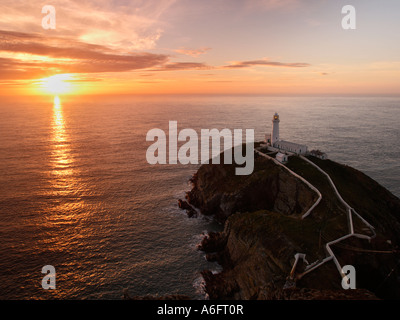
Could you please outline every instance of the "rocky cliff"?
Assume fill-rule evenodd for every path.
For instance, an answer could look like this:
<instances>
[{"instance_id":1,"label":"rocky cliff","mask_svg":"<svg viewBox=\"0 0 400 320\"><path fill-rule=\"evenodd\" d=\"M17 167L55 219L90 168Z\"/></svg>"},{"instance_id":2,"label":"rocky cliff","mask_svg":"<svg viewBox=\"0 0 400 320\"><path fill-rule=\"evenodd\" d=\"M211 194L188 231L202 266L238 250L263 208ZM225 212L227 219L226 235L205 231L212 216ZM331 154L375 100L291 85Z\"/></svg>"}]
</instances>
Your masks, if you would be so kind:
<instances>
[{"instance_id":1,"label":"rocky cliff","mask_svg":"<svg viewBox=\"0 0 400 320\"><path fill-rule=\"evenodd\" d=\"M261 209L266 209L286 215L299 215L314 202L317 197L315 193L308 188L301 180L297 179L283 168L261 157L256 157L254 170L252 174L247 176L235 176L235 166L231 165L219 165L211 164L201 166L192 179L194 187L187 195L188 202L201 210L204 215L214 215L216 219L223 222L231 215L236 212L253 211Z\"/></svg>"},{"instance_id":2,"label":"rocky cliff","mask_svg":"<svg viewBox=\"0 0 400 320\"><path fill-rule=\"evenodd\" d=\"M225 226L221 233L212 233L203 239L200 249L206 252L208 260L217 260L223 267L223 271L217 275L205 270L203 276L206 282L206 290L211 299L351 299L400 298L399 269L400 259L398 247L400 240L400 200L370 178L355 169L341 165L329 160L321 161L315 158L310 158L330 175L344 199L375 227L377 235L372 241L350 238L332 247L341 265L352 264L357 272L357 290L344 290L341 286L341 278L335 265L330 261L298 280L294 288L283 290L284 285L291 270L296 252L305 253L309 263L326 258L325 243L348 233L348 222L345 210L337 200L325 177L313 167L298 157L291 157L288 166L318 188L323 195L323 199L310 216L301 220L301 215L313 204L317 196L301 181L273 162L262 157L256 157L254 172L248 176L235 176L233 165L202 165L192 179L193 187L187 194L187 201L206 215L212 215ZM355 229L360 233L368 233L363 224L354 218Z\"/></svg>"}]
</instances>

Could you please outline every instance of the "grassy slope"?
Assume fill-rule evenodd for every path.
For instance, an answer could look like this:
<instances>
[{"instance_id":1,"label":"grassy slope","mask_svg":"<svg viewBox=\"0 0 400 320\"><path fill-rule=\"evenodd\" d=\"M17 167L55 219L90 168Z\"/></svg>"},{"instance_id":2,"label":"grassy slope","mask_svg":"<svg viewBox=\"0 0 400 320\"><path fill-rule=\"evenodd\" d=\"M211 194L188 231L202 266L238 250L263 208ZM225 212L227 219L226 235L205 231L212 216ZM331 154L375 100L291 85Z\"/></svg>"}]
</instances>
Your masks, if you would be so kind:
<instances>
[{"instance_id":1,"label":"grassy slope","mask_svg":"<svg viewBox=\"0 0 400 320\"><path fill-rule=\"evenodd\" d=\"M296 216L287 216L267 211L261 211L231 216L230 221L237 225L241 225L239 237L262 237L264 232L282 232L290 239L301 247L302 252L307 254L310 260L320 259L326 256L324 245L328 242L343 236L349 232L347 213L344 207L339 201L325 176L314 167L298 157L291 157L287 165L291 169L302 176L319 189L323 196L322 200L309 217L303 220ZM342 197L366 219L373 224L379 220L379 227L384 219L390 220L394 211L387 207L383 208L384 202L393 197L389 192L367 176L356 170L329 160L320 160L311 156L312 160L330 175ZM353 216L353 221L356 231L365 234L364 224L357 218ZM259 167L253 175L263 174L263 170ZM385 232L384 228L378 228L378 234Z\"/></svg>"},{"instance_id":2,"label":"grassy slope","mask_svg":"<svg viewBox=\"0 0 400 320\"><path fill-rule=\"evenodd\" d=\"M292 156L287 166L310 182L322 193L323 199L310 216L303 220L297 215L285 215L265 210L236 214L229 217L227 222L236 242L230 249L234 251L235 267L231 272L233 278L251 291L251 284L260 285L270 277L267 272L262 273L262 270L270 269L271 273L283 279L287 276L293 262L293 252L305 253L309 262L326 257L325 243L349 233L346 209L339 201L325 176L314 167L300 158ZM386 239L397 239L400 235L396 230L400 230L398 215L400 214L400 200L366 175L350 167L327 160L323 161L313 157L309 158L330 175L343 199L368 221L377 228L378 237L370 247L366 241L354 239L342 244L368 249L385 250ZM396 261L392 255L374 255L343 250L339 244L332 249L339 254L339 260L345 258L344 262L352 261L357 264L359 279L361 285L375 292L376 288L393 268ZM340 289L340 277L333 262L329 262L302 279L297 286L302 287L325 289L330 287ZM230 181L232 189L238 183L247 183L263 174L271 174L271 170L277 170L277 166L268 161L256 161L255 172L249 177L239 177L230 172L225 177L224 182ZM353 217L356 231L365 234L364 224L357 218ZM280 267L274 270L274 263ZM370 279L373 273L376 279ZM381 289L388 292L390 288ZM246 274L250 279L244 278ZM382 274L377 274L377 269ZM360 260L359 254L363 255Z\"/></svg>"}]
</instances>

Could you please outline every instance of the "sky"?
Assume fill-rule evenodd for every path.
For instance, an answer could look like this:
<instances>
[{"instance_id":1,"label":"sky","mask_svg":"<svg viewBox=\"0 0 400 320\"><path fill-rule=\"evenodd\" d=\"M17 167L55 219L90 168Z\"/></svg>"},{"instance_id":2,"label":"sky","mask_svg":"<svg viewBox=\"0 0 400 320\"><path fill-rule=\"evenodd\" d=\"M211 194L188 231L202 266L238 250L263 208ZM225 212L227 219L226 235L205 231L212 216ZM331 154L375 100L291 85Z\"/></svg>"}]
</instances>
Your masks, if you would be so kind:
<instances>
[{"instance_id":1,"label":"sky","mask_svg":"<svg viewBox=\"0 0 400 320\"><path fill-rule=\"evenodd\" d=\"M0 95L63 94L253 94L294 95L399 95L400 89L400 1L396 0L196 0L89 0L56 0L52 1L0 0ZM356 30L342 29L342 7L351 4L356 10ZM56 29L44 29L42 7L48 3L56 9Z\"/></svg>"}]
</instances>

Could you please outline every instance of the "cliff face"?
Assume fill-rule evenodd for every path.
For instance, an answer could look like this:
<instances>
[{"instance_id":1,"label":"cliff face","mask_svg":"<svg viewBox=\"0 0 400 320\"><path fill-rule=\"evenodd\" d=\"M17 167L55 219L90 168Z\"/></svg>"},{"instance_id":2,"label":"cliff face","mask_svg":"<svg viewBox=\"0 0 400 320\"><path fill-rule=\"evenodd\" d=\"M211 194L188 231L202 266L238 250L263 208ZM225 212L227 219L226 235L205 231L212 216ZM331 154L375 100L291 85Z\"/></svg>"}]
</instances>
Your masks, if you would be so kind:
<instances>
[{"instance_id":1,"label":"cliff face","mask_svg":"<svg viewBox=\"0 0 400 320\"><path fill-rule=\"evenodd\" d=\"M250 299L258 297L260 290L274 281L283 281L280 276L290 274L290 262L299 247L294 243L282 232L278 221L274 221L280 214L261 212L236 214L232 216L226 221L224 231L219 234L220 245L216 260L223 265L224 269L221 275L214 276L206 272L202 273L206 280L208 293L212 299ZM205 245L201 248L207 252L216 249Z\"/></svg>"},{"instance_id":2,"label":"cliff face","mask_svg":"<svg viewBox=\"0 0 400 320\"><path fill-rule=\"evenodd\" d=\"M235 165L219 165L211 164L201 166L198 171L192 179L194 186L192 190L187 193L187 199L189 203L200 209L203 214L208 215L214 214L216 219L223 222L228 217L235 212L254 211L261 209L265 209L288 215L301 214L304 210L312 205L316 198L316 194L312 191L301 181L294 177L283 168L280 167L262 157L256 157L254 170L252 174L248 176L236 176L234 172Z\"/></svg>"},{"instance_id":3,"label":"cliff face","mask_svg":"<svg viewBox=\"0 0 400 320\"><path fill-rule=\"evenodd\" d=\"M322 176L294 157L288 165L316 186L323 194L323 200L312 215L302 220L301 215L315 202L316 196L314 192L283 168L264 158L255 158L255 171L249 176L235 176L233 167L229 165L202 165L193 179L193 189L186 195L189 203L199 208L203 214L214 214L217 220L225 222L224 232L211 234L202 241L201 249L206 252L209 259L216 260L224 267L220 274L213 274L209 271L203 271L207 291L211 299L368 299L377 297L385 298L400 298L400 286L397 279L400 274L398 270L399 255L398 246L400 234L400 200L367 176L354 169L329 161L319 164L324 170L328 171L342 195L364 217L376 227L377 237L370 242L358 239L351 238L332 247L341 265L351 264L355 266L357 274L357 290L342 290L341 279L334 263L328 262L297 281L297 288L282 290L292 267L295 253L303 252L310 263L326 257L325 243L348 233L348 227L345 212L334 199ZM356 229L362 232L362 225L356 221Z\"/></svg>"}]
</instances>

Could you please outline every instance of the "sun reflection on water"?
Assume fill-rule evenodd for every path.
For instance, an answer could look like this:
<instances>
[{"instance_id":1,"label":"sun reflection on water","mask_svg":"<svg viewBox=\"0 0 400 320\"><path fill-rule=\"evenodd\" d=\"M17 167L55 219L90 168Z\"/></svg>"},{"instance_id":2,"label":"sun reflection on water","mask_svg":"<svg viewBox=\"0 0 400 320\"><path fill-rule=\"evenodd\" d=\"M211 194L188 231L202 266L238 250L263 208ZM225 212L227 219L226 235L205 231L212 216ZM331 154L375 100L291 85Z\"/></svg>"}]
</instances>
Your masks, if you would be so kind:
<instances>
[{"instance_id":1,"label":"sun reflection on water","mask_svg":"<svg viewBox=\"0 0 400 320\"><path fill-rule=\"evenodd\" d=\"M60 99L57 95L54 99L53 112L53 118L52 129L53 133L52 137L53 147L51 160L52 164L52 173L57 176L62 176L65 178L72 175L73 171L71 167L72 162L70 144L68 135L65 128L65 124L62 106ZM66 187L69 185L68 184L63 186Z\"/></svg>"},{"instance_id":2,"label":"sun reflection on water","mask_svg":"<svg viewBox=\"0 0 400 320\"><path fill-rule=\"evenodd\" d=\"M51 184L50 195L53 215L47 220L54 225L75 225L84 205L81 198L82 192L86 191L85 186L81 180L79 171L76 167L73 151L74 145L70 136L64 112L65 107L58 96L54 97L53 111L53 115L51 127L51 131L50 170L50 186ZM64 246L68 244L71 240L62 237L57 240ZM72 238L77 235L72 234L68 236Z\"/></svg>"}]
</instances>

